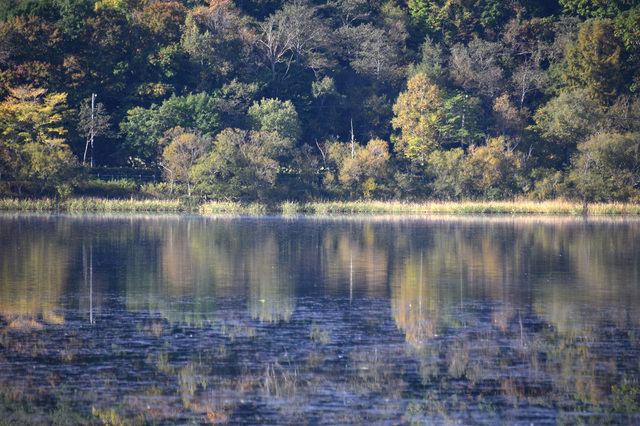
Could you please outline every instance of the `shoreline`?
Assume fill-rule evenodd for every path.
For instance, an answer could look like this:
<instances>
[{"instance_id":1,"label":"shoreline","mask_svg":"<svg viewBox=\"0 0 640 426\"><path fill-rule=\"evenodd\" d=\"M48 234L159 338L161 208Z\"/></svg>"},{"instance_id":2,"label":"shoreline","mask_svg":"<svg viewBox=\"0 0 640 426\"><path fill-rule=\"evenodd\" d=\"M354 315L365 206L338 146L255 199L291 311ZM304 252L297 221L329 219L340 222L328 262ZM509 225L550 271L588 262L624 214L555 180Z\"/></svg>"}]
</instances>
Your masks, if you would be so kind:
<instances>
[{"instance_id":1,"label":"shoreline","mask_svg":"<svg viewBox=\"0 0 640 426\"><path fill-rule=\"evenodd\" d=\"M44 212L67 213L167 213L208 215L219 214L240 214L253 215L276 214L286 215L303 214L385 214L412 215L552 215L575 216L640 216L640 204L624 203L593 203L587 204L562 200L548 201L469 201L447 202L437 201L415 202L385 201L322 201L302 203L287 201L275 204L211 201L200 204L193 204L178 200L135 200L92 198L83 197L64 200L47 199L0 199L0 212Z\"/></svg>"}]
</instances>

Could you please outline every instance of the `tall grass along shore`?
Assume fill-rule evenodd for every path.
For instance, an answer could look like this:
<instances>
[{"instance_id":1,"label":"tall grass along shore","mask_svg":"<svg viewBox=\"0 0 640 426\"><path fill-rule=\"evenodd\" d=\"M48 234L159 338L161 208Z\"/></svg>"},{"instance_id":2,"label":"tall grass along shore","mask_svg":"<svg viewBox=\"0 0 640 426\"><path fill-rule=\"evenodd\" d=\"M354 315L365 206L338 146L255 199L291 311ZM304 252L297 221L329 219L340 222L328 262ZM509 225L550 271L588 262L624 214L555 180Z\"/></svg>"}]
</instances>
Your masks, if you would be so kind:
<instances>
[{"instance_id":1,"label":"tall grass along shore","mask_svg":"<svg viewBox=\"0 0 640 426\"><path fill-rule=\"evenodd\" d=\"M418 202L414 203L393 201L355 201L351 202L329 201L302 203L289 201L274 205L221 201L212 201L199 204L176 200L134 200L90 198L84 197L64 200L42 199L21 199L9 198L0 200L0 211L64 212L69 213L79 212L124 213L186 213L207 215L222 214L242 214L257 215L270 213L288 215L311 214L323 215L340 214L377 214L438 215L456 214L465 215L487 214L516 215L538 214L575 216L584 215L640 215L640 204L598 203L588 204L566 201L496 201Z\"/></svg>"}]
</instances>

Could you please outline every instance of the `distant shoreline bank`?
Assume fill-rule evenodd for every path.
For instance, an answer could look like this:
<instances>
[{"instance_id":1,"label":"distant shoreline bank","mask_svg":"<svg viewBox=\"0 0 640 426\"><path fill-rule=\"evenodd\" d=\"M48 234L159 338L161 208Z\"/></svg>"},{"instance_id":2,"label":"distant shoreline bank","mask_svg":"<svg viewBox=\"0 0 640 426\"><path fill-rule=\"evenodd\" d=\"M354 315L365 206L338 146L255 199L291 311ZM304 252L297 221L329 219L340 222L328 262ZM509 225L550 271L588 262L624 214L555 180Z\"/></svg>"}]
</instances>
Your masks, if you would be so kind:
<instances>
[{"instance_id":1,"label":"distant shoreline bank","mask_svg":"<svg viewBox=\"0 0 640 426\"><path fill-rule=\"evenodd\" d=\"M640 216L640 204L624 203L584 203L561 200L551 201L469 201L447 202L436 201L418 202L383 201L337 201L293 202L289 201L272 204L260 203L247 203L231 201L210 201L196 204L178 200L136 200L93 198L82 197L59 200L46 198L40 199L0 199L0 212L115 213L169 213L209 215L214 214L236 214L259 215L272 213L285 215L304 214L393 214L420 215L462 215L466 214L491 215L525 215L606 216Z\"/></svg>"}]
</instances>

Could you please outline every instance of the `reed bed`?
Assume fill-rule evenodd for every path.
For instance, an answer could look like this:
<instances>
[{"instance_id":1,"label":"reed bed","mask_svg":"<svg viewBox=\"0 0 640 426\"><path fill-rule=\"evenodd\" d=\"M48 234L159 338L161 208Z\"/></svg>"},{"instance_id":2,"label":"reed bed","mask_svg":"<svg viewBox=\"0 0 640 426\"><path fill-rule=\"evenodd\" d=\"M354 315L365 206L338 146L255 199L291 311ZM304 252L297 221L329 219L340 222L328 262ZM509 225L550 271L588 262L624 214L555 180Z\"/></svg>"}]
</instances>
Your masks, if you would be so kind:
<instances>
[{"instance_id":1,"label":"reed bed","mask_svg":"<svg viewBox=\"0 0 640 426\"><path fill-rule=\"evenodd\" d=\"M266 205L258 203L245 204L240 202L224 201L211 201L201 205L199 208L199 213L204 215L221 214L253 214L257 215L266 213L268 210Z\"/></svg>"},{"instance_id":2,"label":"reed bed","mask_svg":"<svg viewBox=\"0 0 640 426\"><path fill-rule=\"evenodd\" d=\"M525 200L505 201L422 202L418 203L391 201L324 201L305 203L286 201L279 204L270 206L260 203L247 203L228 201L212 201L201 204L192 204L178 200L156 200L110 199L80 197L61 201L50 199L0 199L0 211L72 212L163 213L193 213L205 215L230 214L260 215L268 213L274 213L286 215L311 214L320 215L345 214L449 215L552 215L575 216L585 215L602 216L640 216L640 204L614 203L601 203L587 204L560 200L537 202Z\"/></svg>"},{"instance_id":3,"label":"reed bed","mask_svg":"<svg viewBox=\"0 0 640 426\"><path fill-rule=\"evenodd\" d=\"M613 203L586 204L561 200L538 202L522 200L524 201L472 201L450 202L425 202L419 203L370 201L348 202L319 202L298 206L298 212L321 214L395 214L428 215L433 214L444 215L448 214L465 215L491 214L498 215L538 214L555 215L569 215L573 216L586 215L640 215L640 205L635 204Z\"/></svg>"},{"instance_id":4,"label":"reed bed","mask_svg":"<svg viewBox=\"0 0 640 426\"><path fill-rule=\"evenodd\" d=\"M109 199L82 197L59 201L46 198L42 199L4 199L0 200L0 210L9 211L63 212L158 212L162 213L167 212L179 212L188 211L187 207L183 205L177 200L135 200Z\"/></svg>"},{"instance_id":5,"label":"reed bed","mask_svg":"<svg viewBox=\"0 0 640 426\"><path fill-rule=\"evenodd\" d=\"M55 210L57 204L52 200L47 198L41 199L24 199L7 198L3 199L0 199L0 211L50 211Z\"/></svg>"},{"instance_id":6,"label":"reed bed","mask_svg":"<svg viewBox=\"0 0 640 426\"><path fill-rule=\"evenodd\" d=\"M127 200L119 199L112 199L114 200L95 198L81 198L77 199L72 199L64 202L67 212L140 212L151 213L155 212L164 213L189 211L188 207L184 206L177 200L137 200L131 199Z\"/></svg>"},{"instance_id":7,"label":"reed bed","mask_svg":"<svg viewBox=\"0 0 640 426\"><path fill-rule=\"evenodd\" d=\"M280 210L283 215L294 215L307 212L305 211L306 205L293 201L287 201L280 204Z\"/></svg>"}]
</instances>

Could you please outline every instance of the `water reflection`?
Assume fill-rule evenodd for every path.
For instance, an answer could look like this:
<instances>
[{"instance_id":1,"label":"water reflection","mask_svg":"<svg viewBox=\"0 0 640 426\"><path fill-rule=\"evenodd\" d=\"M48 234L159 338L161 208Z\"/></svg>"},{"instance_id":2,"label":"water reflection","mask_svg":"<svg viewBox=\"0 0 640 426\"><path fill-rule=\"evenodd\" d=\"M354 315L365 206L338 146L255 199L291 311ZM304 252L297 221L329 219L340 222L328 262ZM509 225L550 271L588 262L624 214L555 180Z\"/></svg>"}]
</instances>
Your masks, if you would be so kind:
<instances>
[{"instance_id":1,"label":"water reflection","mask_svg":"<svg viewBox=\"0 0 640 426\"><path fill-rule=\"evenodd\" d=\"M640 220L400 218L241 218L0 215L0 395L0 416L17 421L39 418L75 423L108 422L359 422L505 422L550 421L634 422L640 420Z\"/></svg>"}]
</instances>

